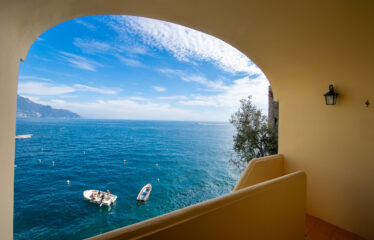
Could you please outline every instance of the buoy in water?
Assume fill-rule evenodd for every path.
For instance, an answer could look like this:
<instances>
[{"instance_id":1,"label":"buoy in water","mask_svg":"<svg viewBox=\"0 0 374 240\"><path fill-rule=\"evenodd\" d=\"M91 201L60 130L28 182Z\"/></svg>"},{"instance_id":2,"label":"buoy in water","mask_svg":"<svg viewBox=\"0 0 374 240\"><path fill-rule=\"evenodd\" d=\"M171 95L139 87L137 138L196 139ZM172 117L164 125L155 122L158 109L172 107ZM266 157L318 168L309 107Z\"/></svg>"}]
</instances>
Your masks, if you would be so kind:
<instances>
[{"instance_id":1,"label":"buoy in water","mask_svg":"<svg viewBox=\"0 0 374 240\"><path fill-rule=\"evenodd\" d=\"M158 177L157 181L160 182L160 179Z\"/></svg>"},{"instance_id":2,"label":"buoy in water","mask_svg":"<svg viewBox=\"0 0 374 240\"><path fill-rule=\"evenodd\" d=\"M67 184L70 184L70 180L67 180Z\"/></svg>"}]
</instances>

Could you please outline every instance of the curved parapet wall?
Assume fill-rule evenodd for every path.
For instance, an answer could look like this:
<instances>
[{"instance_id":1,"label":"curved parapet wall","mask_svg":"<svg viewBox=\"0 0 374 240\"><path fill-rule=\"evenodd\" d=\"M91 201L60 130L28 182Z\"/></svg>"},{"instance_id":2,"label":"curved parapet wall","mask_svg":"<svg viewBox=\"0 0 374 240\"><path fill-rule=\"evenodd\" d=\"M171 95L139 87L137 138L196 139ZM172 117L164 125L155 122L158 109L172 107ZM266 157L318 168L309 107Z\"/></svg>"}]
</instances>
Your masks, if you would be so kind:
<instances>
[{"instance_id":1,"label":"curved parapet wall","mask_svg":"<svg viewBox=\"0 0 374 240\"><path fill-rule=\"evenodd\" d=\"M249 163L238 182L233 191L236 191L246 187L250 186L275 178L279 177L285 174L284 167L284 159L283 155L279 154L260 158L252 159Z\"/></svg>"},{"instance_id":2,"label":"curved parapet wall","mask_svg":"<svg viewBox=\"0 0 374 240\"><path fill-rule=\"evenodd\" d=\"M122 228L91 238L92 240L105 239L195 239L244 239L267 240L304 240L305 218L306 176L304 172L298 171L293 173L242 189L235 192L182 209L129 226Z\"/></svg>"}]
</instances>

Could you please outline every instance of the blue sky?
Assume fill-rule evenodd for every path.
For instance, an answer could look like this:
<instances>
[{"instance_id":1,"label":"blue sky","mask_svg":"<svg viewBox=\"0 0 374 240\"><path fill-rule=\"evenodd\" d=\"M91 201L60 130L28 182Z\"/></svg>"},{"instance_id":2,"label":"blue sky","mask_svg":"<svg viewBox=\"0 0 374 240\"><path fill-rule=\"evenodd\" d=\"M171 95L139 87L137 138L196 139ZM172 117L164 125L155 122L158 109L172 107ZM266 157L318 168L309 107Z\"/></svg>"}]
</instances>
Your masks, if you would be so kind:
<instances>
[{"instance_id":1,"label":"blue sky","mask_svg":"<svg viewBox=\"0 0 374 240\"><path fill-rule=\"evenodd\" d=\"M238 108L240 99L252 95L254 103L266 113L268 81L260 69L244 55L228 44L214 37L195 30L171 23L145 18L129 16L90 16L68 21L48 30L38 38L32 46L25 61L20 66L18 93L36 102L58 108L68 109L79 114L84 118L117 119L172 120L213 121L227 121L232 113Z\"/></svg>"}]
</instances>

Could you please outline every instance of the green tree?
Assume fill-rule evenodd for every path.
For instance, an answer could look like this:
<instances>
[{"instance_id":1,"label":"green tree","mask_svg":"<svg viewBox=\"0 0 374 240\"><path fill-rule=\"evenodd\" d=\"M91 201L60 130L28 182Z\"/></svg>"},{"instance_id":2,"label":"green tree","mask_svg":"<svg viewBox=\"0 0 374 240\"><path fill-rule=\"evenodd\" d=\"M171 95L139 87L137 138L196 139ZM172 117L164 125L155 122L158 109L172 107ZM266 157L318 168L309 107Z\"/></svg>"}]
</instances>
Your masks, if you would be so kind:
<instances>
[{"instance_id":1,"label":"green tree","mask_svg":"<svg viewBox=\"0 0 374 240\"><path fill-rule=\"evenodd\" d=\"M237 111L231 115L230 122L236 129L236 133L234 136L234 144L233 148L238 156L230 159L236 166L245 166L251 159L269 155L276 154L278 150L278 144L277 129L269 128L267 117L251 102L251 95L246 99L241 99L241 105Z\"/></svg>"}]
</instances>

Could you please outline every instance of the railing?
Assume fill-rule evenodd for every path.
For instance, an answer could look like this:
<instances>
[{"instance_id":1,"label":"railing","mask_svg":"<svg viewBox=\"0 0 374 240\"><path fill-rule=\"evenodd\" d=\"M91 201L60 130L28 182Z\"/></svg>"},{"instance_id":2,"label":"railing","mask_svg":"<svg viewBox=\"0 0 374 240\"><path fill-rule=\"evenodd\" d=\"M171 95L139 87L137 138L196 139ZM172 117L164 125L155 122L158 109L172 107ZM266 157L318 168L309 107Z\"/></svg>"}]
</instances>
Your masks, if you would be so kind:
<instances>
[{"instance_id":1,"label":"railing","mask_svg":"<svg viewBox=\"0 0 374 240\"><path fill-rule=\"evenodd\" d=\"M284 157L280 154L276 154L278 155L273 155L265 157L260 158L252 159L249 163L238 182L233 191L236 191L243 188L275 178L279 177L285 174L284 165Z\"/></svg>"},{"instance_id":2,"label":"railing","mask_svg":"<svg viewBox=\"0 0 374 240\"><path fill-rule=\"evenodd\" d=\"M254 160L246 171L233 192L223 196L197 204L163 215L138 223L96 236L90 239L190 239L194 240L201 239L239 239L270 240L274 239L281 240L304 240L305 218L306 174L300 171L277 177L283 170L283 158L281 154L263 159ZM266 174L267 181L253 185L252 184L262 179L260 172ZM244 187L249 184L252 186Z\"/></svg>"}]
</instances>

